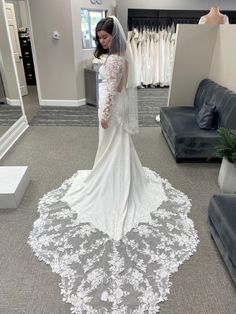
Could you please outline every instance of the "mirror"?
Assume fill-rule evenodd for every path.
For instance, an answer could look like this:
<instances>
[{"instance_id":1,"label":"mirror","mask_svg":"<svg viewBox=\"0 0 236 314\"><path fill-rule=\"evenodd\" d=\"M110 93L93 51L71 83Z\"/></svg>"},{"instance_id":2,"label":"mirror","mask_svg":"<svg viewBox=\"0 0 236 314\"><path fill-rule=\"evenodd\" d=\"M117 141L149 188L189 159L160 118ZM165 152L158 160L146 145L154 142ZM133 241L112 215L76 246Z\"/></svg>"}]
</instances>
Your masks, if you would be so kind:
<instances>
[{"instance_id":1,"label":"mirror","mask_svg":"<svg viewBox=\"0 0 236 314\"><path fill-rule=\"evenodd\" d=\"M21 71L23 66L22 64L21 53L18 38L18 31L14 17L14 11L11 10L12 4L5 1L1 1L0 8L0 137L2 137L5 132L13 126L16 121L24 115L24 109L22 100L22 96L27 93L27 86L22 83Z\"/></svg>"}]
</instances>

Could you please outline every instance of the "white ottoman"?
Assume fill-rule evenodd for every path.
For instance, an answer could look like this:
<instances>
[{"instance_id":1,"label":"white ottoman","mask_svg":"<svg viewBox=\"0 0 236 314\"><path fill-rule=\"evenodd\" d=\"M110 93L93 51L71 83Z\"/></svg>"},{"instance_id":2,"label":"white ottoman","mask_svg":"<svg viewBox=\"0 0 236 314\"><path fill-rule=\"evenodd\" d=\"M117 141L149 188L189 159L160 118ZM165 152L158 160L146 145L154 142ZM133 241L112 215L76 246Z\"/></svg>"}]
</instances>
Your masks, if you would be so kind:
<instances>
[{"instance_id":1,"label":"white ottoman","mask_svg":"<svg viewBox=\"0 0 236 314\"><path fill-rule=\"evenodd\" d=\"M0 207L1 209L12 208L17 208L20 203L23 196L30 181L28 171L28 166L8 166L6 167L0 167Z\"/></svg>"}]
</instances>

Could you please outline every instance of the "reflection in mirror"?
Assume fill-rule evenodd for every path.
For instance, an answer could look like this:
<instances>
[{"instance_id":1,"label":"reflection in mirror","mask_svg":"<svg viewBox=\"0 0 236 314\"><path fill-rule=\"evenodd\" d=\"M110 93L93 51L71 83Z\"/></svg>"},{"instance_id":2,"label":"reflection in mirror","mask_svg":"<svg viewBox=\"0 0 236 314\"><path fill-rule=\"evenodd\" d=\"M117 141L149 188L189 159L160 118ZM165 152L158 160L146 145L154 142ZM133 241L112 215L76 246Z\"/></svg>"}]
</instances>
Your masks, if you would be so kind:
<instances>
[{"instance_id":1,"label":"reflection in mirror","mask_svg":"<svg viewBox=\"0 0 236 314\"><path fill-rule=\"evenodd\" d=\"M10 39L12 43L13 53L18 75L21 95L23 99L24 111L27 118L29 122L40 109L38 97L36 77L35 73L31 39L29 29L30 29L27 11L27 5L25 0L5 0L5 5L8 27L9 27Z\"/></svg>"},{"instance_id":2,"label":"reflection in mirror","mask_svg":"<svg viewBox=\"0 0 236 314\"><path fill-rule=\"evenodd\" d=\"M16 71L16 67L19 67L18 64L19 56L21 56L14 53L14 58L13 56L11 47L15 49L16 45L15 38L11 36L13 36L14 29L11 23L11 16L9 11L5 11L4 2L5 1L1 1L0 16L0 137L21 117L24 112L22 101L19 88L17 82ZM6 21L10 27L7 30ZM10 35L11 37L11 43L10 40Z\"/></svg>"}]
</instances>

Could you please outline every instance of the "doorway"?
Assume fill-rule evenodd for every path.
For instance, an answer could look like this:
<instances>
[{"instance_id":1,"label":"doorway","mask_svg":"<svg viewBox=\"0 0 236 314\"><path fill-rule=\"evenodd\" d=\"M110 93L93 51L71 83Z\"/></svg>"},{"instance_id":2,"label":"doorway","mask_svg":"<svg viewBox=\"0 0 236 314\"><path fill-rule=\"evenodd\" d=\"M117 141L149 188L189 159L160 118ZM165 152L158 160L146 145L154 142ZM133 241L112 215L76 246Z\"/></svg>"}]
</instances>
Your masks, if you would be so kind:
<instances>
[{"instance_id":1,"label":"doorway","mask_svg":"<svg viewBox=\"0 0 236 314\"><path fill-rule=\"evenodd\" d=\"M32 42L29 30L30 30L30 23L28 17L26 5L26 0L6 0L5 3L7 14L8 23L10 31L10 35L14 52L15 61L17 66L17 70L20 83L25 112L28 122L30 122L35 115L40 109L39 99L36 76L35 71L35 67L32 50Z\"/></svg>"}]
</instances>

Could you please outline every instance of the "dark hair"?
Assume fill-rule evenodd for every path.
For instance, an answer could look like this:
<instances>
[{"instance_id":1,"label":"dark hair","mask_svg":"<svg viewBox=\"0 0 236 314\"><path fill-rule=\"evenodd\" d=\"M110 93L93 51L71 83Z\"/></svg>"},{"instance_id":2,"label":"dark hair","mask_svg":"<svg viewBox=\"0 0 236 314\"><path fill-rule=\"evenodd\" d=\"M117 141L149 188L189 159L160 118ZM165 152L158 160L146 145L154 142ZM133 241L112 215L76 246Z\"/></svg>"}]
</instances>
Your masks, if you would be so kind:
<instances>
[{"instance_id":1,"label":"dark hair","mask_svg":"<svg viewBox=\"0 0 236 314\"><path fill-rule=\"evenodd\" d=\"M104 18L99 21L96 27L95 33L96 35L95 39L96 45L96 49L94 53L94 57L98 58L103 54L111 53L124 52L126 48L126 43L123 39L121 35L122 34L117 33L112 39L111 45L110 49L104 49L100 43L99 38L97 33L102 30L107 32L108 34L112 35L113 33L114 23L113 18L109 17L105 18Z\"/></svg>"}]
</instances>

